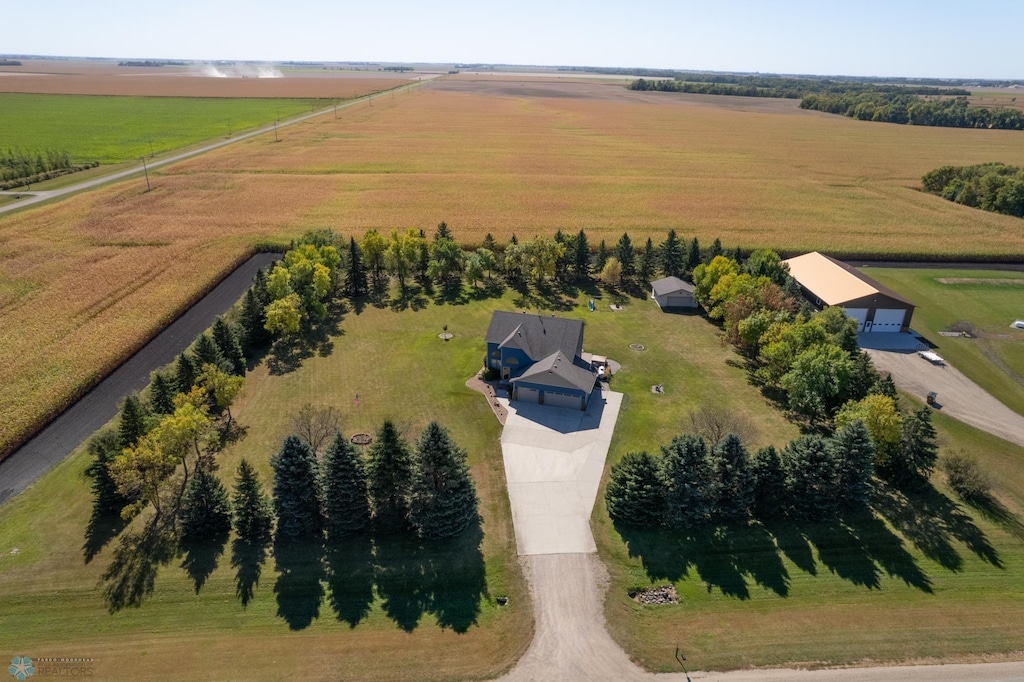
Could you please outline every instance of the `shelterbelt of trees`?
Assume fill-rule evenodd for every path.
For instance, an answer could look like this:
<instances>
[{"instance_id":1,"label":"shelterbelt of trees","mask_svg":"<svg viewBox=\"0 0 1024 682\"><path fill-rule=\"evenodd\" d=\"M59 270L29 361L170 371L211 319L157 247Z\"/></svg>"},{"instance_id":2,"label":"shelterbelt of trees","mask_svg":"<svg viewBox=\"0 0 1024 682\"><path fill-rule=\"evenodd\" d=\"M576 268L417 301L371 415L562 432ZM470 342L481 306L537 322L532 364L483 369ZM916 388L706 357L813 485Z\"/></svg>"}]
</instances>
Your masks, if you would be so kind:
<instances>
[{"instance_id":1,"label":"shelterbelt of trees","mask_svg":"<svg viewBox=\"0 0 1024 682\"><path fill-rule=\"evenodd\" d=\"M930 85L920 86L765 76L742 76L685 74L671 79L638 79L630 84L629 89L720 95L801 99L801 108L843 115L860 120L927 126L1024 130L1024 113L1016 109L970 107L967 97L971 94L970 90ZM923 97L936 97L941 99L928 100Z\"/></svg>"},{"instance_id":2,"label":"shelterbelt of trees","mask_svg":"<svg viewBox=\"0 0 1024 682\"><path fill-rule=\"evenodd\" d=\"M969 166L944 166L926 173L921 180L924 190L954 202L988 211L1024 218L1024 169L1000 163L989 163Z\"/></svg>"}]
</instances>

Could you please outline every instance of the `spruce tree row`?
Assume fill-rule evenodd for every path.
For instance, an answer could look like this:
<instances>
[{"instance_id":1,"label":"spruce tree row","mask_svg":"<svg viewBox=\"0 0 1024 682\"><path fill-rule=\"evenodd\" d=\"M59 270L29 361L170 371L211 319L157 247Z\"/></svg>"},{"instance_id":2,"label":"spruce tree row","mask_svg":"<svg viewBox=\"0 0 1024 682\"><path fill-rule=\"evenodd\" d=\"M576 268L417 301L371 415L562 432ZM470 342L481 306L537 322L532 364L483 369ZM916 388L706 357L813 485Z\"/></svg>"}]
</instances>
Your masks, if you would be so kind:
<instances>
[{"instance_id":1,"label":"spruce tree row","mask_svg":"<svg viewBox=\"0 0 1024 682\"><path fill-rule=\"evenodd\" d=\"M329 542L372 531L382 534L413 532L420 538L433 540L457 536L478 519L478 500L466 460L466 452L455 443L445 429L432 421L423 432L414 449L400 435L394 424L389 420L382 424L364 462L362 455L340 432L336 433L321 460L317 459L310 445L296 436L289 436L271 461L274 471L273 504L277 522L276 537L281 541L307 541L321 539L325 531Z\"/></svg>"},{"instance_id":2,"label":"spruce tree row","mask_svg":"<svg viewBox=\"0 0 1024 682\"><path fill-rule=\"evenodd\" d=\"M804 435L789 443L780 453L772 446L761 449L752 458L737 436L730 434L709 446L703 438L689 434L676 437L658 456L643 452L626 454L612 469L605 497L611 519L628 526L652 528L662 526L693 533L708 527L746 522L749 518L769 519L785 516L803 520L818 521L867 511L874 469L874 448L864 423L857 420L839 429L833 436Z\"/></svg>"}]
</instances>

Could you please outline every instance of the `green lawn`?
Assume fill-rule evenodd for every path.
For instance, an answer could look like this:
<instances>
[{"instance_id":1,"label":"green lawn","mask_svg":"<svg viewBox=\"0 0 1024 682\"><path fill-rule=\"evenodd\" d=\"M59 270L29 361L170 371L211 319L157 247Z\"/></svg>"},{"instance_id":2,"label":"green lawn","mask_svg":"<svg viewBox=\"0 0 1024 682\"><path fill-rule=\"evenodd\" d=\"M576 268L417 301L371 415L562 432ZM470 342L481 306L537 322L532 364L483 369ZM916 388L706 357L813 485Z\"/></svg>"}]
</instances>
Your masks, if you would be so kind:
<instances>
[{"instance_id":1,"label":"green lawn","mask_svg":"<svg viewBox=\"0 0 1024 682\"><path fill-rule=\"evenodd\" d=\"M1011 330L1010 325L1015 319L1024 319L1024 272L997 270L912 269L894 268L864 268L870 276L906 297L919 307L914 312L912 328L938 347L937 352L1006 405L1020 414L1024 414L1024 330ZM942 337L937 333L960 321L968 321L978 328L980 334L975 338Z\"/></svg>"},{"instance_id":2,"label":"green lawn","mask_svg":"<svg viewBox=\"0 0 1024 682\"><path fill-rule=\"evenodd\" d=\"M828 524L774 523L686 538L671 532L638 532L613 526L600 495L591 521L599 551L612 577L604 608L611 633L634 659L650 670L679 670L674 655L676 644L686 652L690 669L721 670L758 666L813 666L938 659L971 660L1014 654L1024 649L1024 476L1020 475L1024 449L937 414L935 419L942 451L963 450L975 454L996 483L993 506L980 511L961 504L944 486L941 474L933 477L936 489L907 497L881 488L873 499L874 516ZM762 425L764 402L753 388L727 380L731 353L717 342L713 328L700 317L663 316L675 325L670 352L657 360L644 380L627 373L614 381L629 388L608 459L608 469L628 451L655 448L688 427L675 404L667 413L647 406L658 398L638 389L663 376L667 391L683 375L688 358L700 358L699 376L687 378L683 401L739 404ZM674 583L680 596L679 605L643 606L627 598L628 589ZM763 431L752 443L784 445L796 431L781 423ZM652 319L648 339L664 334Z\"/></svg>"},{"instance_id":3,"label":"green lawn","mask_svg":"<svg viewBox=\"0 0 1024 682\"><path fill-rule=\"evenodd\" d=\"M389 416L413 438L432 419L444 424L467 451L481 501L482 533L470 533L453 545L418 546L407 542L349 544L324 556L314 549L273 555L271 546L263 564L236 551L232 541L210 551L162 556L153 547L131 553L132 562L118 572L120 584L101 577L118 555L119 540L112 541L88 563L82 550L92 503L83 473L88 457L79 450L0 512L0 652L45 656L86 656L96 659L97 676L131 679L177 679L184 668L214 679L280 679L295 674L314 679L488 679L499 675L523 654L532 637L531 603L516 557L499 442L500 426L481 395L466 388L464 382L478 370L484 350L482 340L492 308L512 306L510 301L480 300L457 306L434 305L421 298L403 312L368 307L345 315L338 335L293 370L273 375L266 362L251 373L233 413L249 435L219 456L220 476L229 481L243 455L253 461L265 483L270 479L269 461L288 432L288 414L304 402L335 406L342 412L345 435L374 430ZM257 565L262 572L247 606L243 606L236 590ZM437 337L445 323L456 336L447 343ZM506 608L495 605L499 595L511 598Z\"/></svg>"},{"instance_id":4,"label":"green lawn","mask_svg":"<svg viewBox=\"0 0 1024 682\"><path fill-rule=\"evenodd\" d=\"M177 149L209 139L226 136L306 112L316 105L316 100L298 99L258 99L106 96L0 93L0 109L3 113L4 125L0 130L0 151L8 148L29 151L51 149L69 151L76 162L97 161L106 164Z\"/></svg>"}]
</instances>

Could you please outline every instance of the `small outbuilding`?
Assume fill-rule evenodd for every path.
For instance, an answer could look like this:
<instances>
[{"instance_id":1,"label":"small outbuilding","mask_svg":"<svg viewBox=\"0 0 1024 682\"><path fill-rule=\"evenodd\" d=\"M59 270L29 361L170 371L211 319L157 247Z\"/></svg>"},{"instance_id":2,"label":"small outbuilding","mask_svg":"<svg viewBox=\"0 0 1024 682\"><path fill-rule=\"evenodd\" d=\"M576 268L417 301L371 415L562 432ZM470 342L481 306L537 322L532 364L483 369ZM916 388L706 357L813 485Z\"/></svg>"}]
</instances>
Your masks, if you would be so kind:
<instances>
[{"instance_id":1,"label":"small outbuilding","mask_svg":"<svg viewBox=\"0 0 1024 682\"><path fill-rule=\"evenodd\" d=\"M694 286L674 276L670 276L651 282L652 289L651 296L662 309L671 308L696 308L696 303L693 297Z\"/></svg>"},{"instance_id":2,"label":"small outbuilding","mask_svg":"<svg viewBox=\"0 0 1024 682\"><path fill-rule=\"evenodd\" d=\"M897 332L908 332L915 306L908 300L845 263L816 252L782 261L788 265L790 274L796 280L807 300L820 308L826 306L838 306L844 309L847 315L858 322L858 332L870 333Z\"/></svg>"}]
</instances>

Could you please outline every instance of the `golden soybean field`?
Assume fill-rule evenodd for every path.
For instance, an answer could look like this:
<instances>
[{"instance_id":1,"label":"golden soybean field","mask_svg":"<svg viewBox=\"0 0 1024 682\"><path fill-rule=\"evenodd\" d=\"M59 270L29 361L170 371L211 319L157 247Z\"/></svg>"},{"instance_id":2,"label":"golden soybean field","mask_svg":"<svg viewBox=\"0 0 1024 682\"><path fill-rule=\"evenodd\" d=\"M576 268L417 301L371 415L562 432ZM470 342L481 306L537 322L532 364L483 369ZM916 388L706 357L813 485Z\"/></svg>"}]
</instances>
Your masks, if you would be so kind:
<instances>
[{"instance_id":1,"label":"golden soybean field","mask_svg":"<svg viewBox=\"0 0 1024 682\"><path fill-rule=\"evenodd\" d=\"M669 228L706 243L719 236L725 245L881 255L1011 255L1024 253L1024 221L957 206L916 190L921 174L940 165L997 161L1024 166L1024 133L912 127L861 122L795 108L797 103L630 92L620 86L592 83L458 79L435 82L422 91L381 96L372 102L282 130L277 144L271 133L154 173L151 193L142 181L127 182L0 219L0 423L0 453L5 453L119 362L261 242L284 242L309 228L330 227L346 235L411 226L428 230L444 219L461 241L474 246L490 231L498 239L586 229L591 242L614 241L627 229L636 245L650 235L658 243Z\"/></svg>"}]
</instances>

